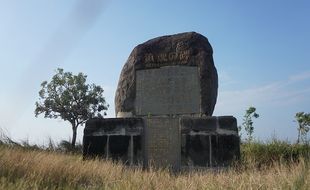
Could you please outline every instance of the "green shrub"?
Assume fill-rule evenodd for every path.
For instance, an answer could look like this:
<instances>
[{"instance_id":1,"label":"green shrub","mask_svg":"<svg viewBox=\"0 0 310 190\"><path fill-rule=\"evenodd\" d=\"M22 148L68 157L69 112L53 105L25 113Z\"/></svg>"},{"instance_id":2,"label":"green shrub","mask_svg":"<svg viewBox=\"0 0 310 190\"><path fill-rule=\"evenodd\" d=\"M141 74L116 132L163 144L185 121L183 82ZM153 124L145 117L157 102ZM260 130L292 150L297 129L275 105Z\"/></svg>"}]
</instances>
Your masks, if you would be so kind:
<instances>
[{"instance_id":1,"label":"green shrub","mask_svg":"<svg viewBox=\"0 0 310 190\"><path fill-rule=\"evenodd\" d=\"M241 162L246 165L253 164L257 167L265 166L269 166L275 163L275 162L280 163L286 163L297 162L301 158L309 161L310 151L310 144L291 144L285 141L273 140L270 142L265 143L261 142L245 143L241 144Z\"/></svg>"}]
</instances>

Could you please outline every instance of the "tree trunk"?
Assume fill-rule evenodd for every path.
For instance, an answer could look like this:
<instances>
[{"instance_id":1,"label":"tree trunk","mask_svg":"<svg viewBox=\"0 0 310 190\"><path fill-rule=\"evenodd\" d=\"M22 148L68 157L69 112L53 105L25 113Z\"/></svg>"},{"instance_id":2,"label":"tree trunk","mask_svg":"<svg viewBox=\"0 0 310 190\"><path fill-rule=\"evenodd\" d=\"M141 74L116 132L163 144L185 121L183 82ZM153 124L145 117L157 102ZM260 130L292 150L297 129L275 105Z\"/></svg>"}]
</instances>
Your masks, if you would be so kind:
<instances>
[{"instance_id":1,"label":"tree trunk","mask_svg":"<svg viewBox=\"0 0 310 190\"><path fill-rule=\"evenodd\" d=\"M72 126L73 133L71 145L72 145L72 149L73 148L75 147L77 132L77 126Z\"/></svg>"},{"instance_id":2,"label":"tree trunk","mask_svg":"<svg viewBox=\"0 0 310 190\"><path fill-rule=\"evenodd\" d=\"M301 130L300 126L299 125L298 131L298 135L297 144L301 143L300 142Z\"/></svg>"}]
</instances>

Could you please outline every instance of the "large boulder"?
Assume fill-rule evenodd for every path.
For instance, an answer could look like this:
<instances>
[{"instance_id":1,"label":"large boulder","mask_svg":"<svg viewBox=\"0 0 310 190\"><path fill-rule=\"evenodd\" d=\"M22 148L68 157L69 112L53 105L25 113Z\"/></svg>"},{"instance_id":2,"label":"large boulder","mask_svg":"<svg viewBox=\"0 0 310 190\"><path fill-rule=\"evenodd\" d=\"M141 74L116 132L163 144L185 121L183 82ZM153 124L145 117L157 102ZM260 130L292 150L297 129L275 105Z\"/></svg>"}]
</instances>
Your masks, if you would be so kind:
<instances>
[{"instance_id":1,"label":"large boulder","mask_svg":"<svg viewBox=\"0 0 310 190\"><path fill-rule=\"evenodd\" d=\"M208 39L202 35L194 32L186 32L188 33L183 33L155 38L148 41L135 47L131 53L121 72L115 98L115 109L117 117L132 117L136 116L135 109L136 87L136 70L153 69L168 66L197 66L198 68L200 87L200 115L212 116L212 115L217 98L218 82L218 77L216 68L215 68L212 55L213 51Z\"/></svg>"}]
</instances>

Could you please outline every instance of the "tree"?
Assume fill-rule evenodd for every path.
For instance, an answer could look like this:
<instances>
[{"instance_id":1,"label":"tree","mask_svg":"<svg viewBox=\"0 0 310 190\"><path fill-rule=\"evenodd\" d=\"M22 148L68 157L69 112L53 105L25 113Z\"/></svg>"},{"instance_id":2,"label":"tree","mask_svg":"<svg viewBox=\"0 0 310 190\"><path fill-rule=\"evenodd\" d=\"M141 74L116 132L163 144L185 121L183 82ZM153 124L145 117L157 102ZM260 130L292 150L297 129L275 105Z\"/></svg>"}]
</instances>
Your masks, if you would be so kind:
<instances>
[{"instance_id":1,"label":"tree","mask_svg":"<svg viewBox=\"0 0 310 190\"><path fill-rule=\"evenodd\" d=\"M105 111L108 107L103 96L103 90L101 87L94 84L86 84L86 80L87 76L82 73L77 74L79 75L74 75L70 72L64 72L64 69L58 68L55 75L52 77L51 82L43 81L41 85L42 88L39 92L39 100L34 104L36 105L35 114L36 118L40 114L44 114L44 118L60 118L71 123L73 134L71 144L73 148L76 142L77 130L78 126L82 125L89 119L95 117L102 117L107 114ZM103 115L100 113L103 112Z\"/></svg>"},{"instance_id":2,"label":"tree","mask_svg":"<svg viewBox=\"0 0 310 190\"><path fill-rule=\"evenodd\" d=\"M298 136L297 143L300 143L301 141L305 142L306 141L306 137L309 130L310 124L310 113L298 112L295 116L296 122L298 122L298 126L297 128L298 132Z\"/></svg>"},{"instance_id":3,"label":"tree","mask_svg":"<svg viewBox=\"0 0 310 190\"><path fill-rule=\"evenodd\" d=\"M252 141L253 137L254 130L253 123L252 119L254 118L258 118L259 116L260 115L256 113L256 108L254 107L249 107L246 111L245 116L244 114L242 126L239 126L239 130L240 132L242 128L244 128L246 132L247 136L247 141L250 142Z\"/></svg>"}]
</instances>

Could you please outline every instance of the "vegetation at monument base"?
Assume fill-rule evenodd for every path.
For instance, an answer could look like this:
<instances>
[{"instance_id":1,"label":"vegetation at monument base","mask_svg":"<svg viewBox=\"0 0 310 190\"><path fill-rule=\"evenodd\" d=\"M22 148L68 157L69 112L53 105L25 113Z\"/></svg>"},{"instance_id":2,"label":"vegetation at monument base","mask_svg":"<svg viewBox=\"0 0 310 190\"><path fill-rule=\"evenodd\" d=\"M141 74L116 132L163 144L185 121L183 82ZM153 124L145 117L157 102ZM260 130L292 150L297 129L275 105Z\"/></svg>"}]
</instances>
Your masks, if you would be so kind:
<instances>
[{"instance_id":1,"label":"vegetation at monument base","mask_svg":"<svg viewBox=\"0 0 310 190\"><path fill-rule=\"evenodd\" d=\"M190 189L301 189L310 189L310 172L309 163L310 145L304 144L296 144L292 145L288 143L274 140L268 143L253 142L249 144L241 144L242 160L230 168L217 171L186 171L176 174L171 172L167 169L158 170L152 169L148 170L144 170L138 167L134 168L127 167L121 164L103 160L82 160L82 156L78 153L64 153L64 149L51 144L43 149L36 146L32 146L26 143L20 144L13 142L7 142L0 141L0 189Z\"/></svg>"}]
</instances>

